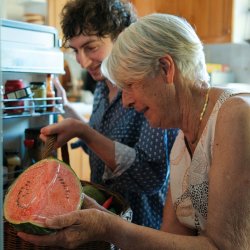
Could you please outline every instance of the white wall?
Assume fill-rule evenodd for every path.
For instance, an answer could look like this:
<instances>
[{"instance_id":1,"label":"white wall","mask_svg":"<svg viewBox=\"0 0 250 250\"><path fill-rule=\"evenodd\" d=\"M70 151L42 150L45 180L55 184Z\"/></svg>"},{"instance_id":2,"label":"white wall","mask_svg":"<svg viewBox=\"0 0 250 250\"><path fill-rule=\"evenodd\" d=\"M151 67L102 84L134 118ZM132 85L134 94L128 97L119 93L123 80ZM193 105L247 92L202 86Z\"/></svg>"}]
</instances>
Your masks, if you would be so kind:
<instances>
[{"instance_id":1,"label":"white wall","mask_svg":"<svg viewBox=\"0 0 250 250\"><path fill-rule=\"evenodd\" d=\"M233 22L233 42L238 43L244 42L245 39L250 39L250 11L248 10L250 7L250 1L248 0L234 0Z\"/></svg>"},{"instance_id":2,"label":"white wall","mask_svg":"<svg viewBox=\"0 0 250 250\"><path fill-rule=\"evenodd\" d=\"M244 83L249 83L250 85L250 44L236 43L230 43L226 44L214 44L206 45L204 46L205 50L206 60L207 63L216 63L225 64L229 65L231 69L235 76L235 82Z\"/></svg>"}]
</instances>

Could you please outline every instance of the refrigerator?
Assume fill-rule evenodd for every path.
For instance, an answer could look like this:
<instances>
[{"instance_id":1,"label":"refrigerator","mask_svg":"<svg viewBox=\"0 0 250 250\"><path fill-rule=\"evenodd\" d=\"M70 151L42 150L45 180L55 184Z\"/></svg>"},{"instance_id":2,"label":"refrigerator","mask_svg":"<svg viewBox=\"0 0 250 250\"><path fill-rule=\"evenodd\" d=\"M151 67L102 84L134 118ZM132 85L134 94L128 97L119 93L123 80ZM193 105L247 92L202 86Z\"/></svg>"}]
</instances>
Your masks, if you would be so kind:
<instances>
[{"instance_id":1,"label":"refrigerator","mask_svg":"<svg viewBox=\"0 0 250 250\"><path fill-rule=\"evenodd\" d=\"M57 121L57 115L63 113L63 108L60 97L44 97L36 98L32 92L30 86L31 82L46 82L48 74L59 75L64 73L64 58L63 53L60 48L62 43L58 37L58 31L53 27L3 19L0 19L0 59L1 72L0 77L1 89L0 126L1 130L0 157L1 162L0 175L1 184L0 189L1 198L0 203L2 208L4 193L4 184L8 186L13 180L13 172L9 172L8 166L4 169L5 152L15 152L22 166L25 156L26 150L24 144L25 130L32 128L42 127ZM9 95L7 96L5 92L5 85L8 80L21 80L24 84L22 91L27 90L23 96ZM3 249L3 224L1 218L0 231L0 249ZM53 110L48 109L48 104L53 101ZM21 110L21 112L16 112L16 110ZM43 109L39 111L38 107ZM3 218L3 213L0 217Z\"/></svg>"}]
</instances>

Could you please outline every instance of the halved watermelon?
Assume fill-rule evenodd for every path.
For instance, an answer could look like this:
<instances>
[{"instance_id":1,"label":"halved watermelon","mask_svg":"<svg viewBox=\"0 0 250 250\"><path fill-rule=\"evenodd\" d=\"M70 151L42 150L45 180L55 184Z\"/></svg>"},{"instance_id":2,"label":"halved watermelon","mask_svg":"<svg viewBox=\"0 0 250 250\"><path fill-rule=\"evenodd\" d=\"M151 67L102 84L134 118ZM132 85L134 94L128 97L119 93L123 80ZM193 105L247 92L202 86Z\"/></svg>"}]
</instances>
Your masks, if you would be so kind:
<instances>
[{"instance_id":1,"label":"halved watermelon","mask_svg":"<svg viewBox=\"0 0 250 250\"><path fill-rule=\"evenodd\" d=\"M9 188L4 201L4 217L9 222L19 231L35 234L47 234L53 232L53 230L44 227L45 219L58 215L64 214L81 208L82 200L82 186L80 181L75 173L70 166L63 162L54 158L49 158L40 161L34 164L21 174Z\"/></svg>"}]
</instances>

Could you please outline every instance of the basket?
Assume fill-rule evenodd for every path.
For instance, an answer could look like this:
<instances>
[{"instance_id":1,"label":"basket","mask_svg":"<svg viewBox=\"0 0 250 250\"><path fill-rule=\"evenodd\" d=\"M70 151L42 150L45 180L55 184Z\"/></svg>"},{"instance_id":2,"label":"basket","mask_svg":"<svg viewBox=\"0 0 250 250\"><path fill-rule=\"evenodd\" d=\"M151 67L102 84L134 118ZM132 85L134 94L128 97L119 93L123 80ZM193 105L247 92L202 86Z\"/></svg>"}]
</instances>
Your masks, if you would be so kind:
<instances>
[{"instance_id":1,"label":"basket","mask_svg":"<svg viewBox=\"0 0 250 250\"><path fill-rule=\"evenodd\" d=\"M17 236L17 232L12 225L5 221L4 224L4 249L7 250L17 250L15 249L22 250L61 250L66 248L58 247L36 246L27 242L23 240ZM113 196L112 206L114 206L119 215L124 219L128 221L132 221L132 211L129 205L120 194L114 192L101 185L92 183L87 181L81 181L82 185L91 185L100 190L107 198ZM91 241L80 246L75 249L82 250L113 250L117 249L117 247L107 242L99 241ZM69 159L68 152L67 148L63 147L61 148L63 160L67 163L69 163Z\"/></svg>"}]
</instances>

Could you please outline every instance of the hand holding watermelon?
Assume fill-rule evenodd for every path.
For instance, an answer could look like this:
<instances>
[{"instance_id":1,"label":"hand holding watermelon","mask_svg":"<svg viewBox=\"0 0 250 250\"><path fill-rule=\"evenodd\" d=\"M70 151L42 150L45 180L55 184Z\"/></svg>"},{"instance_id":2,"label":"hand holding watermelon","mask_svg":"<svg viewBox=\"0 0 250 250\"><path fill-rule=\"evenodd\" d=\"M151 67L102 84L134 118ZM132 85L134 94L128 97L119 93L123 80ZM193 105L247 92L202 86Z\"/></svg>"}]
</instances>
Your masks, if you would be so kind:
<instances>
[{"instance_id":1,"label":"hand holding watermelon","mask_svg":"<svg viewBox=\"0 0 250 250\"><path fill-rule=\"evenodd\" d=\"M109 225L116 221L119 222L120 217L101 211L97 209L85 209L83 210L75 211L67 214L54 217L50 219L46 219L46 227L53 229L56 229L56 233L48 235L32 235L21 232L18 233L18 236L24 240L29 242L35 245L42 246L58 246L70 249L73 249L87 242L92 241L101 241L106 239L107 237L106 233L108 230Z\"/></svg>"}]
</instances>

